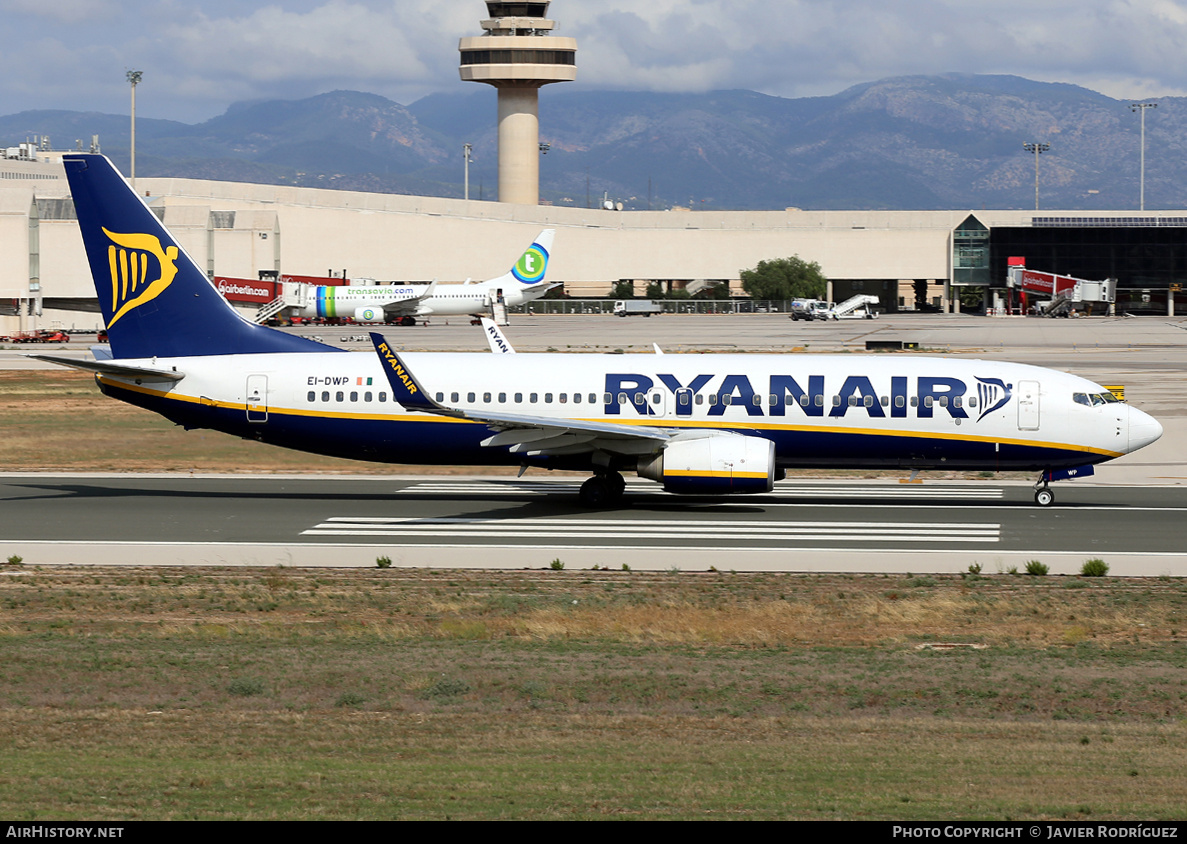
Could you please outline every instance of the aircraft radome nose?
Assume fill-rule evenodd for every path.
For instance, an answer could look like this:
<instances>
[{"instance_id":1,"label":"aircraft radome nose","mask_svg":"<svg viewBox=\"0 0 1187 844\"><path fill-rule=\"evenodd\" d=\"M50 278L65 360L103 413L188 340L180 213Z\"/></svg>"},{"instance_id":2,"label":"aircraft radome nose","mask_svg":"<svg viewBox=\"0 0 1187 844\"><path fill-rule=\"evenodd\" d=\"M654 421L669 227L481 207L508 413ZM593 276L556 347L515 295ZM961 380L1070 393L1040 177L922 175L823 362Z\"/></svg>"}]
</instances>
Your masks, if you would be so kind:
<instances>
[{"instance_id":1,"label":"aircraft radome nose","mask_svg":"<svg viewBox=\"0 0 1187 844\"><path fill-rule=\"evenodd\" d=\"M1163 427L1159 422L1149 415L1131 406L1128 407L1129 415L1129 451L1132 452L1144 447L1158 440L1163 435Z\"/></svg>"}]
</instances>

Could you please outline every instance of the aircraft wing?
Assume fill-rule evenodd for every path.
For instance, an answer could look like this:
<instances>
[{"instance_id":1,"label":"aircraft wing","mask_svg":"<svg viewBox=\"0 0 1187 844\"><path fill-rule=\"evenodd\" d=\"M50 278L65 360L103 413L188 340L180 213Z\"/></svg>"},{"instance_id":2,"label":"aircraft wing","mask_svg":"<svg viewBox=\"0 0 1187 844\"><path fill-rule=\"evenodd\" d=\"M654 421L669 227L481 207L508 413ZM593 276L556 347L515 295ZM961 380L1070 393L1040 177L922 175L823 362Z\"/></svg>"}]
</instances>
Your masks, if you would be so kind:
<instances>
[{"instance_id":1,"label":"aircraft wing","mask_svg":"<svg viewBox=\"0 0 1187 844\"><path fill-rule=\"evenodd\" d=\"M177 382L185 377L184 373L173 370L163 370L122 364L107 360L90 361L46 355L30 354L25 357L68 367L101 374L135 378L147 381L166 381Z\"/></svg>"},{"instance_id":2,"label":"aircraft wing","mask_svg":"<svg viewBox=\"0 0 1187 844\"><path fill-rule=\"evenodd\" d=\"M421 386L380 334L372 332L370 336L382 363L396 401L408 409L486 424L496 433L482 442L485 447L507 447L510 452L527 456L547 456L582 453L599 450L620 454L648 454L656 451L673 436L674 432L652 426L639 426L597 421L449 408L435 401Z\"/></svg>"},{"instance_id":3,"label":"aircraft wing","mask_svg":"<svg viewBox=\"0 0 1187 844\"><path fill-rule=\"evenodd\" d=\"M417 311L419 303L434 295L438 279L434 279L425 289L422 294L388 302L383 305L383 310L386 316L414 315Z\"/></svg>"}]
</instances>

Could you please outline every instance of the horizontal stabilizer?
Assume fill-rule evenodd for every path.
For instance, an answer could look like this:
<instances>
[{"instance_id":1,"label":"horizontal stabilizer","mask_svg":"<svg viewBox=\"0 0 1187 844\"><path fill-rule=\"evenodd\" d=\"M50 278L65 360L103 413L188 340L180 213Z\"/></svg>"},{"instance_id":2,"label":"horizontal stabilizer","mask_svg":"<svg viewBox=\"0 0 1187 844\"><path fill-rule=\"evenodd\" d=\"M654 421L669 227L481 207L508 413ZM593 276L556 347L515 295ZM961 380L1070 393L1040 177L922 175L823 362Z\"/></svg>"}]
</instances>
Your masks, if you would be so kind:
<instances>
[{"instance_id":1,"label":"horizontal stabilizer","mask_svg":"<svg viewBox=\"0 0 1187 844\"><path fill-rule=\"evenodd\" d=\"M186 377L184 373L174 370L163 370L127 365L108 360L90 361L46 355L29 354L29 358L86 371L109 375L140 379L150 381L164 381L177 382Z\"/></svg>"}]
</instances>

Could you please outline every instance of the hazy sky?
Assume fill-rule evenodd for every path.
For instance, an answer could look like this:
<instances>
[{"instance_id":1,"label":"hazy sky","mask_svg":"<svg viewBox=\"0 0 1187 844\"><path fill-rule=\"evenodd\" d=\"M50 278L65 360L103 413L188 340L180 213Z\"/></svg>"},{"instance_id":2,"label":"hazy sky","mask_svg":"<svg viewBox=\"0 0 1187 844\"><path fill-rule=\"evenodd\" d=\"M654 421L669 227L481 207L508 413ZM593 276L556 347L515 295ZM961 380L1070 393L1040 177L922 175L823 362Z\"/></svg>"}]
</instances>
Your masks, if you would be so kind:
<instances>
[{"instance_id":1,"label":"hazy sky","mask_svg":"<svg viewBox=\"0 0 1187 844\"><path fill-rule=\"evenodd\" d=\"M549 15L560 24L559 34L578 38L578 85L584 88L677 91L743 88L789 97L836 93L851 85L897 75L955 72L1014 74L1038 80L1078 84L1120 99L1187 93L1187 3L1174 0L1024 0L557 0ZM234 101L265 98L298 98L336 89L372 91L407 105L428 93L472 90L458 79L458 37L479 34L486 7L478 0L290 0L268 5L209 0L0 0L0 115L36 108L128 113L127 69L145 73L137 94L138 116L199 122L222 113Z\"/></svg>"}]
</instances>

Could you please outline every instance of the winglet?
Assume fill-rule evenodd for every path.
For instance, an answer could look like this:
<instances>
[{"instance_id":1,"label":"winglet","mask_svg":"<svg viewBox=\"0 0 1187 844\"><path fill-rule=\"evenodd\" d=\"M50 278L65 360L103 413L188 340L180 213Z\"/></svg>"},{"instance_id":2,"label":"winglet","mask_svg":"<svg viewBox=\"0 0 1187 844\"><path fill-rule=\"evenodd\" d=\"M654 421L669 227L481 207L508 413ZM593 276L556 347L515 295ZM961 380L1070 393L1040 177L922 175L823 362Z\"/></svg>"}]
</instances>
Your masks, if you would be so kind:
<instances>
[{"instance_id":1,"label":"winglet","mask_svg":"<svg viewBox=\"0 0 1187 844\"><path fill-rule=\"evenodd\" d=\"M438 413L450 411L433 401L416 380L410 371L403 363L381 334L371 331L370 336L383 366L387 378L393 390L393 398L406 409Z\"/></svg>"},{"instance_id":2,"label":"winglet","mask_svg":"<svg viewBox=\"0 0 1187 844\"><path fill-rule=\"evenodd\" d=\"M493 353L514 354L515 350L494 321L486 317L481 317L480 319L487 338L488 344Z\"/></svg>"}]
</instances>

